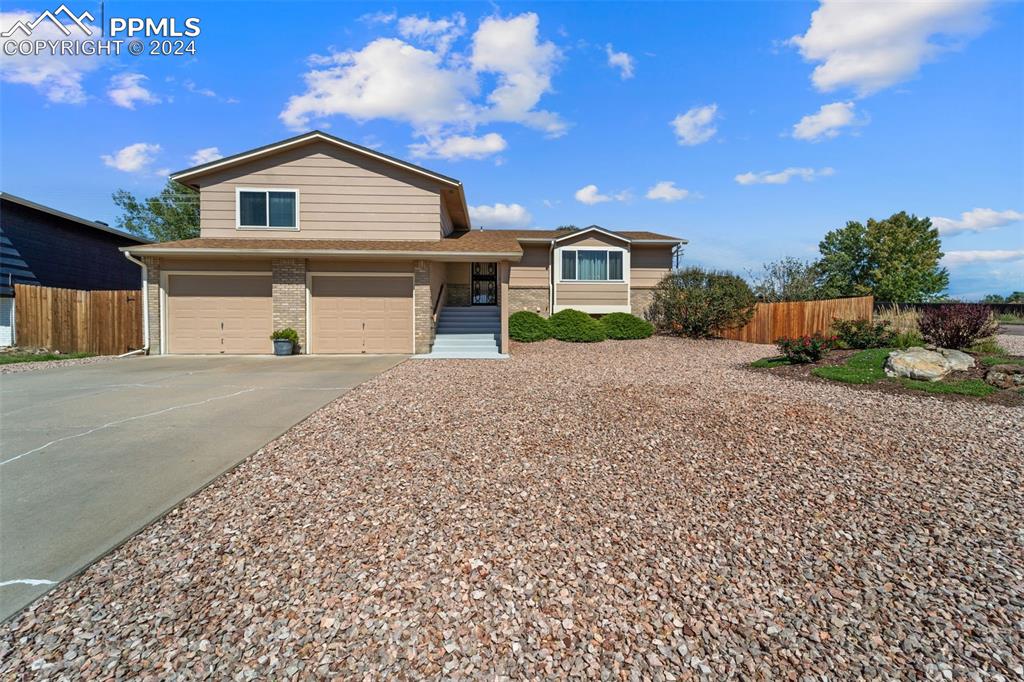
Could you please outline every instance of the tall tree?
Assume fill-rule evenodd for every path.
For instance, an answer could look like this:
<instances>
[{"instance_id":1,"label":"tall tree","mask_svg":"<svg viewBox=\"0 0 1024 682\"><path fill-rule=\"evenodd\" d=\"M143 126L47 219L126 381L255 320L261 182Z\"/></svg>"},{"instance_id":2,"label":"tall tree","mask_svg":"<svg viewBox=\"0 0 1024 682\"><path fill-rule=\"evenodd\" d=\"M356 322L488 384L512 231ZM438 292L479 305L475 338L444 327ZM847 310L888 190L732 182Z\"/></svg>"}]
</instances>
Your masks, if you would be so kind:
<instances>
[{"instance_id":1,"label":"tall tree","mask_svg":"<svg viewBox=\"0 0 1024 682\"><path fill-rule=\"evenodd\" d=\"M817 263L804 261L794 257L786 257L776 261L765 263L761 273L751 276L754 282L753 291L759 300L765 302L796 301L814 300L819 297L819 269Z\"/></svg>"},{"instance_id":2,"label":"tall tree","mask_svg":"<svg viewBox=\"0 0 1024 682\"><path fill-rule=\"evenodd\" d=\"M828 232L819 244L821 258L818 263L820 274L820 293L823 298L834 298L866 295L871 292L869 251L866 239L866 229L860 222L848 221L845 227Z\"/></svg>"},{"instance_id":3,"label":"tall tree","mask_svg":"<svg viewBox=\"0 0 1024 682\"><path fill-rule=\"evenodd\" d=\"M118 227L133 234L153 238L160 242L173 241L198 237L200 232L199 193L193 189L169 179L165 186L158 195L140 199L125 189L118 189L112 196L114 203L123 211L117 220Z\"/></svg>"},{"instance_id":4,"label":"tall tree","mask_svg":"<svg viewBox=\"0 0 1024 682\"><path fill-rule=\"evenodd\" d=\"M875 297L887 301L914 303L941 299L949 283L949 272L938 264L943 255L938 231L927 217L919 218L905 212L899 212L882 221L868 220L865 241L869 254L871 290Z\"/></svg>"},{"instance_id":5,"label":"tall tree","mask_svg":"<svg viewBox=\"0 0 1024 682\"><path fill-rule=\"evenodd\" d=\"M942 256L940 237L928 219L901 212L880 221L869 219L866 226L858 222L850 221L842 228L828 232L819 245L822 296L829 297L857 296L871 294L882 300L911 303L940 299L949 282L949 272L938 264Z\"/></svg>"}]
</instances>

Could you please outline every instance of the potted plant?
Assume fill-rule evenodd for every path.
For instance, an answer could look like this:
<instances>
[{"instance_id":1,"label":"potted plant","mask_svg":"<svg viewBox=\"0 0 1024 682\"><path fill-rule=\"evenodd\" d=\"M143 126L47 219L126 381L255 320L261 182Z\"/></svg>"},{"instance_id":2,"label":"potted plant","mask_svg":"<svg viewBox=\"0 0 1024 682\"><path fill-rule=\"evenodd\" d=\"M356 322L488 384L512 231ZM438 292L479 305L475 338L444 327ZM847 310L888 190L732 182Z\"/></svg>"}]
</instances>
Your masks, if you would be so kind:
<instances>
[{"instance_id":1,"label":"potted plant","mask_svg":"<svg viewBox=\"0 0 1024 682\"><path fill-rule=\"evenodd\" d=\"M271 336L274 346L274 354L277 356L287 356L292 354L298 345L298 334L294 329L290 328L283 329L274 331Z\"/></svg>"}]
</instances>

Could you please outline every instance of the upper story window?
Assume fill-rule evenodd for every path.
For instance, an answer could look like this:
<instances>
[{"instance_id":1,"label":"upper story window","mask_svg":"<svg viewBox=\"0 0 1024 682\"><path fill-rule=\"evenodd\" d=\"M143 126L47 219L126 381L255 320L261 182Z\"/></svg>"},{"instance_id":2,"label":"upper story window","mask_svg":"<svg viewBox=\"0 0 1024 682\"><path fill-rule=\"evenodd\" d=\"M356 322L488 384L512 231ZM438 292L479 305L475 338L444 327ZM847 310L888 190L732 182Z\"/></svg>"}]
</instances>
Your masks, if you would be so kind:
<instances>
[{"instance_id":1,"label":"upper story window","mask_svg":"<svg viewBox=\"0 0 1024 682\"><path fill-rule=\"evenodd\" d=\"M299 196L297 190L280 189L237 188L237 229L299 229Z\"/></svg>"},{"instance_id":2,"label":"upper story window","mask_svg":"<svg viewBox=\"0 0 1024 682\"><path fill-rule=\"evenodd\" d=\"M563 248L561 252L561 281L623 281L623 251L610 249L575 249Z\"/></svg>"}]
</instances>

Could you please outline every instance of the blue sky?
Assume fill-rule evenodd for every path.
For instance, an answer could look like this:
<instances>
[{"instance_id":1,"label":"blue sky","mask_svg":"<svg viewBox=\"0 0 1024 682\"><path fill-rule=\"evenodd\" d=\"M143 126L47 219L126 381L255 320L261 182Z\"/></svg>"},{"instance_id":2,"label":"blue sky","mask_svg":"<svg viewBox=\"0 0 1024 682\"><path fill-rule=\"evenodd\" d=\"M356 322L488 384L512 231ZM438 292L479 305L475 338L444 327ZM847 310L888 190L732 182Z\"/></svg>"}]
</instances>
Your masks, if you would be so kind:
<instances>
[{"instance_id":1,"label":"blue sky","mask_svg":"<svg viewBox=\"0 0 1024 682\"><path fill-rule=\"evenodd\" d=\"M7 57L0 64L1 189L76 214L113 223L117 214L109 195L120 186L142 194L158 191L167 172L317 128L462 179L477 223L489 227L551 227L567 223L659 231L690 239L685 260L745 274L766 260L788 255L811 259L822 234L851 220L881 219L900 209L937 219L952 276L950 294L966 297L1024 289L1024 5L964 2L861 5L811 2L574 4L106 2L106 16L200 18L195 56ZM3 9L3 28L56 5L12 0ZM98 2L71 2L70 9L100 16Z\"/></svg>"}]
</instances>

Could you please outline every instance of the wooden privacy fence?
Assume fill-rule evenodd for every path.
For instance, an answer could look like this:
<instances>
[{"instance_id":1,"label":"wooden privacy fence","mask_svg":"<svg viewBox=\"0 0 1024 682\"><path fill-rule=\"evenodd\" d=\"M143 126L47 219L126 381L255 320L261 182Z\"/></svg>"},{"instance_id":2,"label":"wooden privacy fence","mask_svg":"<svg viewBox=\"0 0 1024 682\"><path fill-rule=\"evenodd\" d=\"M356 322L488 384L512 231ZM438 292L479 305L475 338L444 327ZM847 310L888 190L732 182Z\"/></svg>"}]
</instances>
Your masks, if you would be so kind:
<instances>
[{"instance_id":1,"label":"wooden privacy fence","mask_svg":"<svg viewBox=\"0 0 1024 682\"><path fill-rule=\"evenodd\" d=\"M773 303L757 303L752 320L743 327L722 331L720 335L724 338L749 342L768 344L784 337L793 338L816 333L829 334L834 319L872 319L873 296L864 297Z\"/></svg>"},{"instance_id":2,"label":"wooden privacy fence","mask_svg":"<svg viewBox=\"0 0 1024 682\"><path fill-rule=\"evenodd\" d=\"M89 291L15 284L15 343L20 346L36 346L68 353L83 352L105 355L121 354L142 347L142 293L137 290Z\"/></svg>"}]
</instances>

